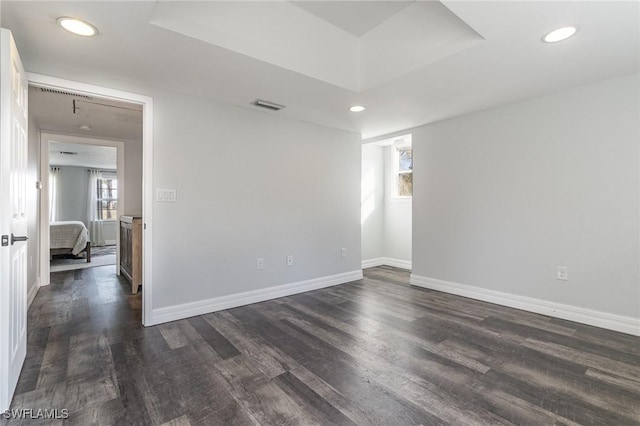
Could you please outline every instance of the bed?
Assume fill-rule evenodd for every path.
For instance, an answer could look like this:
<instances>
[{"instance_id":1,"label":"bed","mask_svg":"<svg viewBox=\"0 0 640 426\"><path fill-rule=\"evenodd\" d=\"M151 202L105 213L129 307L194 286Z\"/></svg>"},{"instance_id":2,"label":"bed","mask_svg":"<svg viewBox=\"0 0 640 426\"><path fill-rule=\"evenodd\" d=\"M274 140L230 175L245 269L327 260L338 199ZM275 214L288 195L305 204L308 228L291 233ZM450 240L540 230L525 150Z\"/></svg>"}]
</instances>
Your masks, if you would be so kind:
<instances>
[{"instance_id":1,"label":"bed","mask_svg":"<svg viewBox=\"0 0 640 426\"><path fill-rule=\"evenodd\" d=\"M50 222L50 258L55 255L66 254L71 254L76 256L83 252L85 252L87 262L91 262L91 248L89 238L88 231L83 222L79 221L65 221L61 222Z\"/></svg>"}]
</instances>

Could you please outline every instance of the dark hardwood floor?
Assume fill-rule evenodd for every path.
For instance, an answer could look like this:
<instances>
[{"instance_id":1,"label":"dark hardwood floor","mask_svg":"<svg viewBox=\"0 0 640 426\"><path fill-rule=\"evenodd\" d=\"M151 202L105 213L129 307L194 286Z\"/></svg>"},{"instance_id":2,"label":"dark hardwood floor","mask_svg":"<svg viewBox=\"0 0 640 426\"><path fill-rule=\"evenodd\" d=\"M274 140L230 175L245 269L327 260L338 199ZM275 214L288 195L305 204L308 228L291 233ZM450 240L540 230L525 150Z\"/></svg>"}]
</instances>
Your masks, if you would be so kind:
<instances>
[{"instance_id":1,"label":"dark hardwood floor","mask_svg":"<svg viewBox=\"0 0 640 426\"><path fill-rule=\"evenodd\" d=\"M96 268L52 274L52 285L41 288L29 312L28 354L11 407L37 409L68 408L70 418L53 424L277 425L397 425L560 424L615 425L640 424L640 338L433 291L409 287L407 271L382 267L367 270L361 281L148 328L140 327L141 295L130 295L130 286L113 275L112 268ZM34 421L2 420L2 424L30 424Z\"/></svg>"}]
</instances>

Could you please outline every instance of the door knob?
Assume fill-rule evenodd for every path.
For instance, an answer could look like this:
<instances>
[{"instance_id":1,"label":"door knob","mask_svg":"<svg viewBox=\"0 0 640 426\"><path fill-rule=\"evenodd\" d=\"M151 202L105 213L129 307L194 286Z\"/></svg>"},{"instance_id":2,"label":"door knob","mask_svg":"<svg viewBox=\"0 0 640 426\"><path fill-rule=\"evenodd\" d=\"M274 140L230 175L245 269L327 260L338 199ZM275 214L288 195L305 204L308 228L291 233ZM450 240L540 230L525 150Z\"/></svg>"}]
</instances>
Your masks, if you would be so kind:
<instances>
[{"instance_id":1,"label":"door knob","mask_svg":"<svg viewBox=\"0 0 640 426\"><path fill-rule=\"evenodd\" d=\"M12 232L11 237L11 245L12 245L16 242L25 241L29 240L27 236L15 236Z\"/></svg>"}]
</instances>

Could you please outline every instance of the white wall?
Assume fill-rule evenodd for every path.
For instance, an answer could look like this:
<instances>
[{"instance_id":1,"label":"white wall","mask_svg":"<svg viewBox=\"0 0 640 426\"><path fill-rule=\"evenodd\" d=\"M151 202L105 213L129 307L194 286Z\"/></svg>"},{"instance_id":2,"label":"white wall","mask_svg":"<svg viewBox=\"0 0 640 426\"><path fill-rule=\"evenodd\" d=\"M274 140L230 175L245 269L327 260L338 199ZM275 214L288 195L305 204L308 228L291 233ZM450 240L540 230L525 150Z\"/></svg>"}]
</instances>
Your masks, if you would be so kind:
<instances>
[{"instance_id":1,"label":"white wall","mask_svg":"<svg viewBox=\"0 0 640 426\"><path fill-rule=\"evenodd\" d=\"M142 212L142 134L139 140L133 141L123 141L125 156L124 167L125 185L124 189L125 215L137 216L141 216Z\"/></svg>"},{"instance_id":2,"label":"white wall","mask_svg":"<svg viewBox=\"0 0 640 426\"><path fill-rule=\"evenodd\" d=\"M177 203L155 203L153 223L153 309L354 271L360 270L360 177L361 145L357 134L278 117L276 114L226 106L190 97L154 90L154 183L156 188L177 188ZM284 260L289 253L295 256L295 266L287 267ZM265 258L265 270L256 270L256 257ZM341 258L342 247L348 249L348 258Z\"/></svg>"},{"instance_id":3,"label":"white wall","mask_svg":"<svg viewBox=\"0 0 640 426\"><path fill-rule=\"evenodd\" d=\"M627 317L640 318L640 219L639 144L640 138L639 75L632 75L570 90L417 128L412 132L415 163L413 265L414 275L518 295ZM557 281L556 270L557 265L568 266L569 282Z\"/></svg>"},{"instance_id":4,"label":"white wall","mask_svg":"<svg viewBox=\"0 0 640 426\"><path fill-rule=\"evenodd\" d=\"M362 259L366 268L371 261L375 265L379 264L379 259L384 256L384 207L385 203L384 162L384 147L373 144L364 144L362 148L362 167L361 198L362 212L361 223Z\"/></svg>"},{"instance_id":5,"label":"white wall","mask_svg":"<svg viewBox=\"0 0 640 426\"><path fill-rule=\"evenodd\" d=\"M28 294L31 295L38 283L39 275L39 191L36 186L36 182L40 181L39 171L40 163L40 136L37 124L32 117L29 117L28 127L28 152L27 175L27 214L28 258L27 264L28 268L27 276Z\"/></svg>"},{"instance_id":6,"label":"white wall","mask_svg":"<svg viewBox=\"0 0 640 426\"><path fill-rule=\"evenodd\" d=\"M60 170L58 176L58 181L59 185L58 192L58 199L59 205L58 210L59 216L58 221L82 221L86 224L87 204L89 177L88 172L86 167L59 166Z\"/></svg>"},{"instance_id":7,"label":"white wall","mask_svg":"<svg viewBox=\"0 0 640 426\"><path fill-rule=\"evenodd\" d=\"M395 148L391 146L384 147L385 165L384 229L384 256L389 259L392 259L393 266L403 266L411 270L412 254L412 198L399 198L395 196L396 192L396 182L394 162L395 158L394 153Z\"/></svg>"}]
</instances>

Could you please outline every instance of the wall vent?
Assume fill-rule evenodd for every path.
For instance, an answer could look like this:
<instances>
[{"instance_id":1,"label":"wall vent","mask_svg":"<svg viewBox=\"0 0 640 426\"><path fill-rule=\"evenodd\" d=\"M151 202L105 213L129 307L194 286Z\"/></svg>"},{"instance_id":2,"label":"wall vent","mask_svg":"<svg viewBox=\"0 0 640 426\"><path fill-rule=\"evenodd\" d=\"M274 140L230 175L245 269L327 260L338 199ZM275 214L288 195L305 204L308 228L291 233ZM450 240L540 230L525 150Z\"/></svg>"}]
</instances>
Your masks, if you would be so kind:
<instances>
[{"instance_id":1,"label":"wall vent","mask_svg":"<svg viewBox=\"0 0 640 426\"><path fill-rule=\"evenodd\" d=\"M268 101L257 99L252 104L252 105L274 111L278 111L284 108L286 106L275 103Z\"/></svg>"},{"instance_id":2,"label":"wall vent","mask_svg":"<svg viewBox=\"0 0 640 426\"><path fill-rule=\"evenodd\" d=\"M77 152L65 151L59 151L59 154L64 155L78 155L78 153Z\"/></svg>"},{"instance_id":3,"label":"wall vent","mask_svg":"<svg viewBox=\"0 0 640 426\"><path fill-rule=\"evenodd\" d=\"M91 100L93 100L93 98L87 95L80 94L64 91L48 88L40 88L41 92L46 93L56 94L58 95L69 96L77 98L81 98Z\"/></svg>"}]
</instances>

